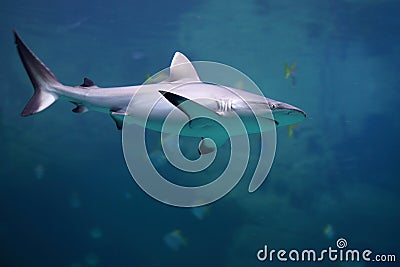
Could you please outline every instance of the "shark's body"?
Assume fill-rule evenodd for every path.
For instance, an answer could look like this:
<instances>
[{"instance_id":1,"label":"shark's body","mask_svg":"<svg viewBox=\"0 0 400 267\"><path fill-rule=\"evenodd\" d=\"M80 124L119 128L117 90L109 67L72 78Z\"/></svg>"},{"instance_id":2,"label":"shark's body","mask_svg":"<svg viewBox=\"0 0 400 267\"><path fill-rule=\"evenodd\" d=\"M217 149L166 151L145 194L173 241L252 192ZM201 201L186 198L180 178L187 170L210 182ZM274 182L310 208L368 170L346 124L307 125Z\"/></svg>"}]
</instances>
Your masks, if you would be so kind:
<instances>
[{"instance_id":1,"label":"shark's body","mask_svg":"<svg viewBox=\"0 0 400 267\"><path fill-rule=\"evenodd\" d=\"M202 82L193 66L187 58L179 52L175 53L170 68L170 76L161 82L136 86L105 88L97 87L91 79L85 78L83 84L78 86L66 86L59 82L55 76L24 43L18 34L14 32L17 49L25 68L34 87L34 94L22 112L21 116L29 116L44 110L60 98L65 99L75 104L74 112L81 113L92 110L110 114L116 123L118 130L122 128L123 119L128 116L129 121L157 131L165 131L169 133L198 137L209 137L218 140L219 133L213 134L214 123L197 117L207 117L211 119L228 123L237 115L244 121L246 132L239 128L230 133L235 135L267 131L270 125L279 126L297 123L305 118L305 113L296 107L238 89ZM247 118L256 116L258 120L269 122L262 126ZM167 116L171 116L169 127L163 128L163 123ZM175 128L186 123L190 126L182 130ZM217 144L223 143L226 139L222 138ZM272 113L273 117L267 115Z\"/></svg>"}]
</instances>

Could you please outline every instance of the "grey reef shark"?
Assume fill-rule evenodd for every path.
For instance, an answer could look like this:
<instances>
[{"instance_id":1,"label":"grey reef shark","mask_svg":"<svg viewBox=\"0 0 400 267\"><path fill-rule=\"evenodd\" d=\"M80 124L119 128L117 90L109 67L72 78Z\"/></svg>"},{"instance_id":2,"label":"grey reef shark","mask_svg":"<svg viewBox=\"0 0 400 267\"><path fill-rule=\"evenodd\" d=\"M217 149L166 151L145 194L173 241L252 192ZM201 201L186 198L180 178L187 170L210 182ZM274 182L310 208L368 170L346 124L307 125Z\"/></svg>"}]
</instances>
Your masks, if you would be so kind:
<instances>
[{"instance_id":1,"label":"grey reef shark","mask_svg":"<svg viewBox=\"0 0 400 267\"><path fill-rule=\"evenodd\" d=\"M112 87L106 88L98 87L90 78L84 78L83 84L76 86L63 85L50 70L28 47L22 40L18 34L14 31L15 42L20 58L34 88L34 94L21 113L23 117L32 115L42 111L50 106L58 99L64 99L74 104L73 112L82 113L92 110L109 114L115 122L118 129L122 129L124 123L132 123L160 132L200 138L199 153L204 154L212 152L217 147L223 145L230 136L264 132L278 126L295 124L305 119L306 113L297 107L242 90L225 86L203 82L200 78L193 64L181 52L176 52L172 60L169 70L169 75L162 81L135 86ZM229 135L221 133L221 128L217 125L229 125ZM245 127L235 127L239 117ZM168 126L162 126L168 116ZM209 141L213 139L214 145Z\"/></svg>"}]
</instances>

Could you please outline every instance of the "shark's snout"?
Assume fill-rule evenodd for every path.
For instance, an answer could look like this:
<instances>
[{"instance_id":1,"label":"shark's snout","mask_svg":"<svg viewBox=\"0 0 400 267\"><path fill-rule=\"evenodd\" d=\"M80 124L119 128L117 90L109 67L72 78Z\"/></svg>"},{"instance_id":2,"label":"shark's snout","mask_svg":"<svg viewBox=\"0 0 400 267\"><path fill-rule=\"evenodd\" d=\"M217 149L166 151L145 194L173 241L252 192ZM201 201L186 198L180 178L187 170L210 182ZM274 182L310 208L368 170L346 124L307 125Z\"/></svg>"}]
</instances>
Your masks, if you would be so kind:
<instances>
[{"instance_id":1,"label":"shark's snout","mask_svg":"<svg viewBox=\"0 0 400 267\"><path fill-rule=\"evenodd\" d=\"M271 103L271 108L274 118L279 124L279 126L295 124L300 122L306 118L306 113L302 110L301 109L286 103L275 101L277 102Z\"/></svg>"}]
</instances>

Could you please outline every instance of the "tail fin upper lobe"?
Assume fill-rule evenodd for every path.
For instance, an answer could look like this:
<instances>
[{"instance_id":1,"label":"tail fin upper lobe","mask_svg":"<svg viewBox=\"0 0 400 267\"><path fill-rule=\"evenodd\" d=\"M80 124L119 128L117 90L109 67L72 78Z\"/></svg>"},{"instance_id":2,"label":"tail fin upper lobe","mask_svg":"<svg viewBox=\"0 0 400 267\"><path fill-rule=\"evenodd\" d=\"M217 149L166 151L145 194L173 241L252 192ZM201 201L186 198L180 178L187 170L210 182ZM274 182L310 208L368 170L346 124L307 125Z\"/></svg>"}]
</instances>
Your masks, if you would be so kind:
<instances>
[{"instance_id":1,"label":"tail fin upper lobe","mask_svg":"<svg viewBox=\"0 0 400 267\"><path fill-rule=\"evenodd\" d=\"M34 89L34 94L25 107L21 114L23 116L27 116L32 115L41 111L47 108L56 101L58 97L56 93L55 93L50 90L53 86L62 85L55 76L25 44L21 39L19 35L14 31L15 42L19 55L27 73L33 85Z\"/></svg>"}]
</instances>

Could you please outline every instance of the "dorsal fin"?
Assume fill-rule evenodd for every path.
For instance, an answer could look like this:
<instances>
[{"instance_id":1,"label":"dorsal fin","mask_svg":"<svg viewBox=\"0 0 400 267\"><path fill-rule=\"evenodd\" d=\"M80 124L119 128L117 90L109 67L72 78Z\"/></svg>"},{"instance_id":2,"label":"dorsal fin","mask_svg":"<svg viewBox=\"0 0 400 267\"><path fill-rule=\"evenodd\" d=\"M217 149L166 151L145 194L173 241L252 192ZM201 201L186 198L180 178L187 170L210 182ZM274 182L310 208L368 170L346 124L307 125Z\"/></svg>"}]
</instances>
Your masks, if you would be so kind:
<instances>
[{"instance_id":1,"label":"dorsal fin","mask_svg":"<svg viewBox=\"0 0 400 267\"><path fill-rule=\"evenodd\" d=\"M176 52L172 60L170 67L170 75L166 82L173 82L185 80L186 81L200 81L199 77L194 67L187 57L181 53L180 52Z\"/></svg>"},{"instance_id":2,"label":"dorsal fin","mask_svg":"<svg viewBox=\"0 0 400 267\"><path fill-rule=\"evenodd\" d=\"M84 77L83 84L79 85L82 87L92 87L97 85L90 79L86 77Z\"/></svg>"}]
</instances>

